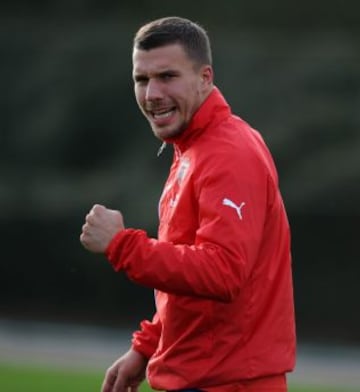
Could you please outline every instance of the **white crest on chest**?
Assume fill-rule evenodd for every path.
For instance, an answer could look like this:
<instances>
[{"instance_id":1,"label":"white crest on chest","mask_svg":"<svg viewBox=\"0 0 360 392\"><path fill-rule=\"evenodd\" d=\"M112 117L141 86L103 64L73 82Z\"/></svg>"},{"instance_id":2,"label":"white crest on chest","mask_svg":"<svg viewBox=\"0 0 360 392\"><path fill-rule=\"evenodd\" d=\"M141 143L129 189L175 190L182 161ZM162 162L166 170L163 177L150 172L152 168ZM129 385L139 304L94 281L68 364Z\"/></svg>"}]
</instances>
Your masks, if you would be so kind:
<instances>
[{"instance_id":1,"label":"white crest on chest","mask_svg":"<svg viewBox=\"0 0 360 392\"><path fill-rule=\"evenodd\" d=\"M182 158L176 175L177 182L180 184L184 179L187 173L190 166L190 162L188 158Z\"/></svg>"},{"instance_id":2,"label":"white crest on chest","mask_svg":"<svg viewBox=\"0 0 360 392\"><path fill-rule=\"evenodd\" d=\"M190 160L187 158L181 158L179 165L176 171L176 173L171 182L166 185L161 196L159 203L159 217L160 215L160 206L166 195L172 190L176 193L174 196L170 198L168 206L172 208L176 207L179 199L179 187L183 181L187 174L190 166Z\"/></svg>"}]
</instances>

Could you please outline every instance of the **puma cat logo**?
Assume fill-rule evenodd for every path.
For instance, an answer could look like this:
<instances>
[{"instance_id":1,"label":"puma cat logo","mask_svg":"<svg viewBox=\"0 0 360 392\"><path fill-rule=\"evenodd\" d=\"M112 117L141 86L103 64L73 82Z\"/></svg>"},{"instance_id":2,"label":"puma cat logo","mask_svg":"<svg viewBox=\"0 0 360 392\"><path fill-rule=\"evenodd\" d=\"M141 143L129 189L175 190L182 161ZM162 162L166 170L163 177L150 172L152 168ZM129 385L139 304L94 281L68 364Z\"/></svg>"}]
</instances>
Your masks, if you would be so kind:
<instances>
[{"instance_id":1,"label":"puma cat logo","mask_svg":"<svg viewBox=\"0 0 360 392\"><path fill-rule=\"evenodd\" d=\"M245 206L245 202L242 202L239 206L237 205L231 200L227 198L224 198L222 202L223 205L235 209L240 220L242 220L242 215L241 211L244 206Z\"/></svg>"}]
</instances>

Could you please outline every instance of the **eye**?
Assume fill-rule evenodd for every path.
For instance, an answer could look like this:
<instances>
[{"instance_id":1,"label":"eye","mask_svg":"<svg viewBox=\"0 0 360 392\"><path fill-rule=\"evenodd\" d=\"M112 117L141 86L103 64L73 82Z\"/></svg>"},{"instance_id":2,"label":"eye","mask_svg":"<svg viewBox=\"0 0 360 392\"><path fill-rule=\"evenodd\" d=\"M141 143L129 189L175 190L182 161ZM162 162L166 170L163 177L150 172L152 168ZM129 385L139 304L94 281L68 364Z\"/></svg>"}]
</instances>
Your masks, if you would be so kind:
<instances>
[{"instance_id":1,"label":"eye","mask_svg":"<svg viewBox=\"0 0 360 392\"><path fill-rule=\"evenodd\" d=\"M143 85L147 83L148 82L148 78L145 76L140 75L136 75L135 77L134 75L134 82L137 84Z\"/></svg>"},{"instance_id":2,"label":"eye","mask_svg":"<svg viewBox=\"0 0 360 392\"><path fill-rule=\"evenodd\" d=\"M169 81L177 76L176 75L176 74L172 72L165 72L161 74L160 75L160 79L164 81Z\"/></svg>"}]
</instances>

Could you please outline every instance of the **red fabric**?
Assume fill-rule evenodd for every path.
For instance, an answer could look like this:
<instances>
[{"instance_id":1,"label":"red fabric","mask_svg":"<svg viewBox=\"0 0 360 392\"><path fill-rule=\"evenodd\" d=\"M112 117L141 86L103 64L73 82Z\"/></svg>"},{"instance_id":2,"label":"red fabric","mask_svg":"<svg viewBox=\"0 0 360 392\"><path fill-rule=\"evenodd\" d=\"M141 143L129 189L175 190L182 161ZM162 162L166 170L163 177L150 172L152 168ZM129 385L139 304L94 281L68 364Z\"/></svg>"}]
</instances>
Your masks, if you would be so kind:
<instances>
[{"instance_id":1,"label":"red fabric","mask_svg":"<svg viewBox=\"0 0 360 392\"><path fill-rule=\"evenodd\" d=\"M210 388L206 388L206 392L287 392L287 384L285 375L277 375L273 376L258 378L236 383L228 385Z\"/></svg>"},{"instance_id":2,"label":"red fabric","mask_svg":"<svg viewBox=\"0 0 360 392\"><path fill-rule=\"evenodd\" d=\"M159 204L160 221L158 239L151 239L142 230L126 229L116 235L107 249L107 256L116 271L123 270L130 279L142 285L155 288L157 312L152 322L143 322L140 330L134 334L133 348L150 358L148 369L148 379L153 389L170 390L185 388L196 388L208 391L225 386L227 391L249 380L285 373L293 369L295 358L295 336L289 226L278 186L277 173L271 156L260 135L241 119L231 114L229 107L219 91L216 87L195 115L187 130L178 139L167 141L174 144L175 151L173 164Z\"/></svg>"}]
</instances>

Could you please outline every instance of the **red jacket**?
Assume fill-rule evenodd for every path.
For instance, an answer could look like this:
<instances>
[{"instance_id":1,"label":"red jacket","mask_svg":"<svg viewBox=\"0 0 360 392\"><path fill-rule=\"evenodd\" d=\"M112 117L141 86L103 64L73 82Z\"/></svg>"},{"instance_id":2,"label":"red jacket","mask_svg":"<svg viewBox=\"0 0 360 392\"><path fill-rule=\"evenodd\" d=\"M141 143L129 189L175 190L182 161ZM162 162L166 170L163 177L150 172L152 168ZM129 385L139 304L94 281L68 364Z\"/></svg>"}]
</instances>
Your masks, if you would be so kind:
<instances>
[{"instance_id":1,"label":"red jacket","mask_svg":"<svg viewBox=\"0 0 360 392\"><path fill-rule=\"evenodd\" d=\"M107 255L116 271L123 270L133 282L156 289L156 313L152 322L144 321L139 332L134 333L133 348L150 358L147 376L153 389L170 390L190 387L208 390L224 387L247 380L285 373L293 369L295 358L295 334L289 227L282 199L279 191L277 173L271 156L260 135L241 119L231 114L230 108L217 88L214 90L195 114L189 126L181 136L169 141L175 145L174 160L159 205L160 221L158 239L150 239L142 230L126 229L116 235L107 249Z\"/></svg>"}]
</instances>

